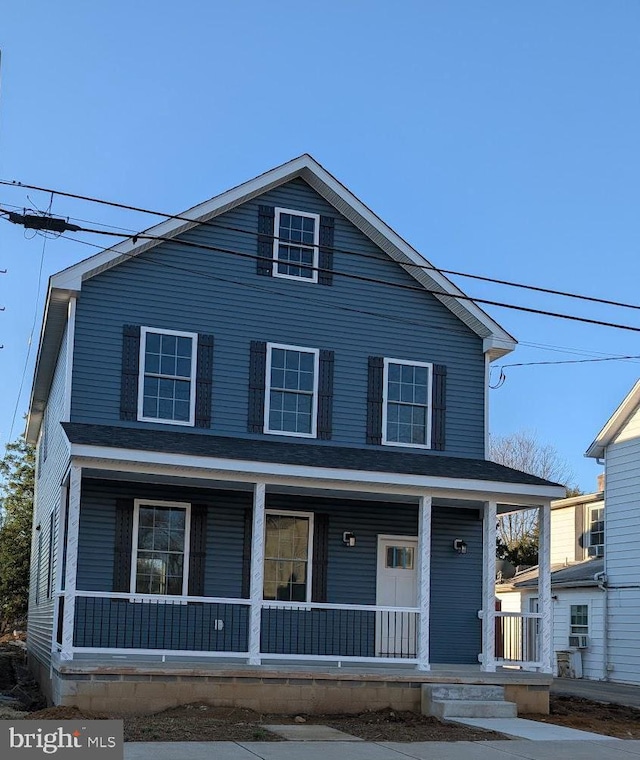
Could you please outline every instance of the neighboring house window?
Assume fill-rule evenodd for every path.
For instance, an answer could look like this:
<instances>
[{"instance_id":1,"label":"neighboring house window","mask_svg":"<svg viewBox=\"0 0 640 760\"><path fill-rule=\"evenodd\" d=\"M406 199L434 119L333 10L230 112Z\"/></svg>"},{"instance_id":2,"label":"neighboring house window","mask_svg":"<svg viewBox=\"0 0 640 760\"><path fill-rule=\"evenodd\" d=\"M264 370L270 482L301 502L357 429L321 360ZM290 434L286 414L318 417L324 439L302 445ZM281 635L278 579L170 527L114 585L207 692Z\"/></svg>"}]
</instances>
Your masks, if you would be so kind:
<instances>
[{"instance_id":1,"label":"neighboring house window","mask_svg":"<svg viewBox=\"0 0 640 760\"><path fill-rule=\"evenodd\" d=\"M427 363L384 358L383 424L382 444L427 448L431 447L431 405L432 365Z\"/></svg>"},{"instance_id":2,"label":"neighboring house window","mask_svg":"<svg viewBox=\"0 0 640 760\"><path fill-rule=\"evenodd\" d=\"M131 593L173 595L186 595L188 588L188 555L190 524L190 504L163 502L150 502L135 500L134 505L132 572L131 582Z\"/></svg>"},{"instance_id":3,"label":"neighboring house window","mask_svg":"<svg viewBox=\"0 0 640 760\"><path fill-rule=\"evenodd\" d=\"M193 333L153 329L142 326L140 345L140 372L138 396L138 419L143 421L169 422L177 424L194 426L195 417L196 366L197 352L197 335Z\"/></svg>"},{"instance_id":4,"label":"neighboring house window","mask_svg":"<svg viewBox=\"0 0 640 760\"><path fill-rule=\"evenodd\" d=\"M320 223L320 215L286 209L275 208L275 238L273 242L273 275L277 277L306 280L317 283L318 277L319 227Z\"/></svg>"},{"instance_id":5,"label":"neighboring house window","mask_svg":"<svg viewBox=\"0 0 640 760\"><path fill-rule=\"evenodd\" d=\"M585 635L589 633L588 618L588 605L571 605L570 610L570 633L574 635L584 634Z\"/></svg>"},{"instance_id":6,"label":"neighboring house window","mask_svg":"<svg viewBox=\"0 0 640 760\"><path fill-rule=\"evenodd\" d=\"M302 437L316 437L317 426L319 350L276 344L267 344L266 372L265 423L265 432Z\"/></svg>"},{"instance_id":7,"label":"neighboring house window","mask_svg":"<svg viewBox=\"0 0 640 760\"><path fill-rule=\"evenodd\" d=\"M589 538L588 554L591 556L604 556L604 506L598 507L591 507L588 512Z\"/></svg>"},{"instance_id":8,"label":"neighboring house window","mask_svg":"<svg viewBox=\"0 0 640 760\"><path fill-rule=\"evenodd\" d=\"M267 512L265 527L264 592L264 599L283 601L306 602L310 600L311 586L310 579L313 515L309 513L277 513Z\"/></svg>"}]
</instances>

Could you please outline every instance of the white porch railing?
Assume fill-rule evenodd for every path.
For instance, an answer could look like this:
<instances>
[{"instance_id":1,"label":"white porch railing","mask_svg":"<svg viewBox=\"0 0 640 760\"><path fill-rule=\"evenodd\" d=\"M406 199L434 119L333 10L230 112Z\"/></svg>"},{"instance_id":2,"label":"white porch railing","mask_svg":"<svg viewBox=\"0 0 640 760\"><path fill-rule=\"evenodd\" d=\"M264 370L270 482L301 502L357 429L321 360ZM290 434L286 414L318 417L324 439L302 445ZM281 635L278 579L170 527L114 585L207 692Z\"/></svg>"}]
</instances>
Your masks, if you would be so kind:
<instances>
[{"instance_id":1,"label":"white porch railing","mask_svg":"<svg viewBox=\"0 0 640 760\"><path fill-rule=\"evenodd\" d=\"M523 669L538 669L542 668L541 637L541 622L543 617L541 613L527 612L522 613L502 611L495 611L495 665L519 666Z\"/></svg>"},{"instance_id":2,"label":"white porch railing","mask_svg":"<svg viewBox=\"0 0 640 760\"><path fill-rule=\"evenodd\" d=\"M236 598L155 595L75 590L58 592L59 605L66 606L71 600L74 611L73 625L60 628L55 647L63 658L72 659L74 654L149 655L203 657L249 658L250 620L251 600ZM418 663L419 608L407 607L262 601L260 613L260 659L345 661ZM58 619L65 619L62 608Z\"/></svg>"}]
</instances>

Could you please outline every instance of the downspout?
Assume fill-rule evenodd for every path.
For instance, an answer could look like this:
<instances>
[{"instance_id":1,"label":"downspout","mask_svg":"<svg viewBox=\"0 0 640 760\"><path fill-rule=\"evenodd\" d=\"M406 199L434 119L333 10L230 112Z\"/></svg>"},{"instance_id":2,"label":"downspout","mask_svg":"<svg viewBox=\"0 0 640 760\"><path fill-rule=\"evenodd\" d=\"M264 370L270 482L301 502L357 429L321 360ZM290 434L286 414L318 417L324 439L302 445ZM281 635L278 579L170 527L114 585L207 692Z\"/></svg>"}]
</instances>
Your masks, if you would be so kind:
<instances>
[{"instance_id":1,"label":"downspout","mask_svg":"<svg viewBox=\"0 0 640 760\"><path fill-rule=\"evenodd\" d=\"M605 571L594 574L594 580L598 585L598 587L604 594L603 614L604 618L603 623L603 654L602 658L603 666L603 676L601 680L608 681L609 677L608 648L609 629L608 598L608 580Z\"/></svg>"}]
</instances>

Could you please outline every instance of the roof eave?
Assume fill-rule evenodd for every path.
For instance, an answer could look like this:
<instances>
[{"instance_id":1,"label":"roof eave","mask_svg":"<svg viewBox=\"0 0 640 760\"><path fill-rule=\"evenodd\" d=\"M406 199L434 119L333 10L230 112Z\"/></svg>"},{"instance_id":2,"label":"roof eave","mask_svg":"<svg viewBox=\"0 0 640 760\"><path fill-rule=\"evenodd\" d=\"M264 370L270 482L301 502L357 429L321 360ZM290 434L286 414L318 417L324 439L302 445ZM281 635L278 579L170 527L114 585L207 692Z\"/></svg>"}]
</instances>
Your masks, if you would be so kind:
<instances>
[{"instance_id":1,"label":"roof eave","mask_svg":"<svg viewBox=\"0 0 640 760\"><path fill-rule=\"evenodd\" d=\"M640 380L638 380L622 402L617 408L606 423L587 450L585 454L586 457L599 459L604 457L607 446L613 442L630 417L637 409L640 404Z\"/></svg>"}]
</instances>

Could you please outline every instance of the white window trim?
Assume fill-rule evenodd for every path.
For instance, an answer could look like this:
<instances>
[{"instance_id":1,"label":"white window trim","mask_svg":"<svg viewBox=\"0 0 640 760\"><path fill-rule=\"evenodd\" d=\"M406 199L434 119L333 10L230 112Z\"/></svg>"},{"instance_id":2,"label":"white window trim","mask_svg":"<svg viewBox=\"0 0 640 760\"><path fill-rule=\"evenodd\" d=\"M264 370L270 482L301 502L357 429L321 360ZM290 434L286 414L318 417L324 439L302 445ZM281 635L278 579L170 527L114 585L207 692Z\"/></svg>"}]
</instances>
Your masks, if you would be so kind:
<instances>
[{"instance_id":1,"label":"white window trim","mask_svg":"<svg viewBox=\"0 0 640 760\"><path fill-rule=\"evenodd\" d=\"M187 426L193 427L195 423L196 372L197 364L198 333L179 331L169 329L153 328L142 326L140 332L139 366L138 387L138 398L137 421L154 422L165 424ZM144 416L143 412L144 394L145 362L146 339L148 334L169 335L190 338L192 342L191 372L190 379L190 409L188 421L149 417Z\"/></svg>"},{"instance_id":2,"label":"white window trim","mask_svg":"<svg viewBox=\"0 0 640 760\"><path fill-rule=\"evenodd\" d=\"M579 602L575 603L569 603L569 614L568 618L569 628L569 635L572 636L586 635L588 636L590 635L592 619L591 616L591 605L587 602ZM583 606L587 608L587 628L586 632L582 631L578 633L574 633L573 631L571 608L574 607L578 607L579 606Z\"/></svg>"},{"instance_id":3,"label":"white window trim","mask_svg":"<svg viewBox=\"0 0 640 760\"><path fill-rule=\"evenodd\" d=\"M272 276L280 278L313 283L318 283L319 241L320 214L318 214L285 208L275 207L274 226L273 257L272 272ZM280 273L278 271L278 264L279 260L278 255L280 242L287 244L287 241L279 241L280 218L280 214L288 214L307 218L311 218L315 220L314 231L313 256L313 268L311 277L306 277ZM307 248L312 246L302 244L300 247ZM281 262L283 263L290 264L291 262Z\"/></svg>"},{"instance_id":4,"label":"white window trim","mask_svg":"<svg viewBox=\"0 0 640 760\"><path fill-rule=\"evenodd\" d=\"M382 445L408 448L431 449L432 407L433 381L433 363L410 360L388 358L384 357L383 382L383 398L382 421ZM390 364L405 365L428 368L427 406L426 425L426 437L427 441L425 444L407 443L387 440L388 395L388 373Z\"/></svg>"},{"instance_id":5,"label":"white window trim","mask_svg":"<svg viewBox=\"0 0 640 760\"><path fill-rule=\"evenodd\" d=\"M592 541L592 513L597 510L602 510L603 514L603 523L604 521L604 502L599 504L587 506L587 516L586 514L588 530L588 548L597 547L601 547L603 551L596 556L604 556L605 537L604 534L604 525L603 528L603 539L602 543L594 544Z\"/></svg>"},{"instance_id":6,"label":"white window trim","mask_svg":"<svg viewBox=\"0 0 640 760\"><path fill-rule=\"evenodd\" d=\"M264 422L263 431L267 434L307 438L317 438L318 391L319 383L319 349L275 343L267 343L265 387ZM270 411L271 377L272 352L273 348L313 354L314 358L314 379L311 418L311 432L307 433L290 431L272 430L269 425Z\"/></svg>"},{"instance_id":7,"label":"white window trim","mask_svg":"<svg viewBox=\"0 0 640 760\"><path fill-rule=\"evenodd\" d=\"M185 521L185 529L183 569L183 577L182 596L188 596L188 591L190 548L190 536L191 528L190 524L191 512L191 503L167 501L151 499L134 499L134 506L131 557L130 588L130 594L136 594L137 557L138 549L139 519L140 506L181 508L186 510Z\"/></svg>"},{"instance_id":8,"label":"white window trim","mask_svg":"<svg viewBox=\"0 0 640 760\"><path fill-rule=\"evenodd\" d=\"M306 597L304 603L306 604L311 602L313 559L314 527L314 512L295 511L283 509L266 509L263 540L265 549L263 560L263 565L266 561L266 536L267 524L266 515L274 515L284 517L301 517L309 519L308 542L307 573L307 580ZM268 607L270 602L275 600L264 600L264 579L263 577L263 583L262 596L265 603L263 606ZM289 603L295 608L296 602Z\"/></svg>"}]
</instances>

